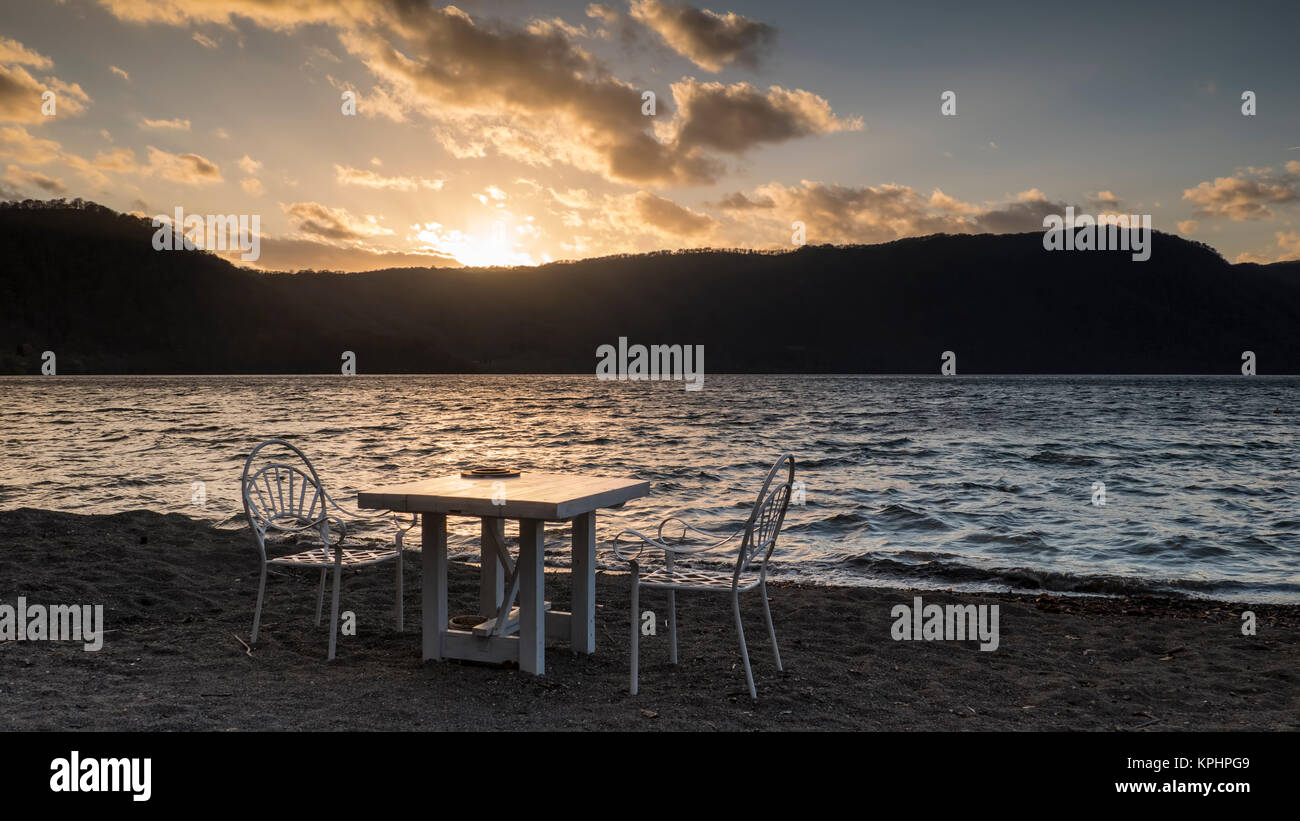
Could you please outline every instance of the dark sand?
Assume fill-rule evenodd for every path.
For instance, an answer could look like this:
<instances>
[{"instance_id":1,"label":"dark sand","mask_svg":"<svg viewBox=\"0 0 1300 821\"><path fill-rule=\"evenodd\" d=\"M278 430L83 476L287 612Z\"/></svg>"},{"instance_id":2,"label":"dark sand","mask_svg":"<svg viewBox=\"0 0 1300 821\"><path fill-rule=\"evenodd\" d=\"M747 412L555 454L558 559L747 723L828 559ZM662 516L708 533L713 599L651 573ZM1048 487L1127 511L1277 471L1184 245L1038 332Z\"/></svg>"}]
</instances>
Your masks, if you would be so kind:
<instances>
[{"instance_id":1,"label":"dark sand","mask_svg":"<svg viewBox=\"0 0 1300 821\"><path fill-rule=\"evenodd\" d=\"M316 573L287 571L269 578L263 635L250 657L235 636L248 638L256 592L257 556L246 531L218 530L183 516L139 512L90 517L25 509L0 513L0 603L105 604L106 640L101 652L85 653L77 643L0 642L0 730L558 729L1177 730L1300 730L1300 607L1257 605L1258 635L1245 638L1239 629L1242 606L1198 600L922 593L927 603L999 603L1001 647L985 653L969 642L892 642L890 608L911 601L914 591L776 585L772 605L787 671L776 672L762 628L761 606L755 596L743 602L759 694L757 704L748 699L726 596L686 594L679 596L681 665L668 665L666 635L643 638L641 695L628 696L628 587L625 575L598 575L597 654L578 658L559 645L547 651L547 676L538 678L510 669L419 661L419 553L407 552L406 633L394 631L391 564L346 575L342 608L358 614L359 635L342 639L337 661L326 663L327 628L313 625ZM476 568L452 565L452 612L467 612L476 598ZM548 575L548 596L566 610L566 579ZM663 617L665 602L651 592L642 603Z\"/></svg>"}]
</instances>

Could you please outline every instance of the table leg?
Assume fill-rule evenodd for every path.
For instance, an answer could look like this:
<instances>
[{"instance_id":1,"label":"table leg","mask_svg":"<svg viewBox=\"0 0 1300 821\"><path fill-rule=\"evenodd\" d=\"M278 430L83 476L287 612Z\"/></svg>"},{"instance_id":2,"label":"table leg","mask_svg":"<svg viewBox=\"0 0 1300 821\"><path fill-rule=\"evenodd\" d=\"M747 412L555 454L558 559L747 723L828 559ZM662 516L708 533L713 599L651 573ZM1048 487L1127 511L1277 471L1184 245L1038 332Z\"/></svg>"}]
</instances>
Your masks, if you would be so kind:
<instances>
[{"instance_id":1,"label":"table leg","mask_svg":"<svg viewBox=\"0 0 1300 821\"><path fill-rule=\"evenodd\" d=\"M422 538L422 654L424 660L442 660L448 617L447 594L447 517L443 514L424 513L423 517Z\"/></svg>"},{"instance_id":2,"label":"table leg","mask_svg":"<svg viewBox=\"0 0 1300 821\"><path fill-rule=\"evenodd\" d=\"M504 593L504 568L501 563L500 556L505 550L504 519L482 518L481 523L481 539L480 550L481 566L479 604L479 615L488 618L496 618Z\"/></svg>"},{"instance_id":3,"label":"table leg","mask_svg":"<svg viewBox=\"0 0 1300 821\"><path fill-rule=\"evenodd\" d=\"M571 598L570 643L574 652L590 654L595 653L595 513L591 512L575 517L572 522Z\"/></svg>"},{"instance_id":4,"label":"table leg","mask_svg":"<svg viewBox=\"0 0 1300 821\"><path fill-rule=\"evenodd\" d=\"M523 518L520 522L520 545L518 561L520 622L519 633L519 658L521 670L539 675L545 673L544 546L544 521Z\"/></svg>"}]
</instances>

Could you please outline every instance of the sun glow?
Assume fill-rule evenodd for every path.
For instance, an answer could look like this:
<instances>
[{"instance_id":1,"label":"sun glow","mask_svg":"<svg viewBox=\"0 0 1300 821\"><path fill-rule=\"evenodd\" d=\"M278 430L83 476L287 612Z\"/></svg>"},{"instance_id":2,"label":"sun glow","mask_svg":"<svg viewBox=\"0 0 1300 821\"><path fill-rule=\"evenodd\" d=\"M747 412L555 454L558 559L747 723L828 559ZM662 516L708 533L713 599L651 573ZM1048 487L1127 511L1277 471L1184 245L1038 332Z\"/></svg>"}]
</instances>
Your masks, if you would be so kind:
<instances>
[{"instance_id":1,"label":"sun glow","mask_svg":"<svg viewBox=\"0 0 1300 821\"><path fill-rule=\"evenodd\" d=\"M450 256L468 267L482 267L523 265L530 266L540 264L531 254L517 249L511 239L513 232L502 222L494 222L487 232L476 234L468 234L456 229L450 229L436 222L413 226L414 237L424 244L421 250L427 250ZM550 261L548 256L540 261Z\"/></svg>"}]
</instances>

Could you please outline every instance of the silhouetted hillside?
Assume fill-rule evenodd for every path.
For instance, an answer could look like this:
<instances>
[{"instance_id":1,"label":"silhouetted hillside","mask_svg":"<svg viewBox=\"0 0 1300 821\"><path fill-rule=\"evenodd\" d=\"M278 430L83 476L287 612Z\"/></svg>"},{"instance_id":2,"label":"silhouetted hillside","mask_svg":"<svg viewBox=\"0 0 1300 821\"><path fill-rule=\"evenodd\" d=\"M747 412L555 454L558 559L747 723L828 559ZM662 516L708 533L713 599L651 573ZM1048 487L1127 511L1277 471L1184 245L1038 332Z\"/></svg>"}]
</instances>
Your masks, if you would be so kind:
<instances>
[{"instance_id":1,"label":"silhouetted hillside","mask_svg":"<svg viewBox=\"0 0 1300 821\"><path fill-rule=\"evenodd\" d=\"M339 372L341 351L355 351L359 372L592 372L597 347L626 335L633 344L704 344L708 372L938 372L941 351L956 351L961 373L1238 373L1242 350L1255 351L1261 373L1300 373L1300 264L1230 265L1208 246L1157 233L1149 262L1133 263L1128 252L1046 252L1040 234L928 236L872 246L808 247L782 254L717 251L660 253L511 269L403 269L354 274L265 274L238 268L204 252L153 251L150 223L88 203L29 203L0 205L0 373L39 373L41 351L56 351L60 373L132 373Z\"/></svg>"}]
</instances>

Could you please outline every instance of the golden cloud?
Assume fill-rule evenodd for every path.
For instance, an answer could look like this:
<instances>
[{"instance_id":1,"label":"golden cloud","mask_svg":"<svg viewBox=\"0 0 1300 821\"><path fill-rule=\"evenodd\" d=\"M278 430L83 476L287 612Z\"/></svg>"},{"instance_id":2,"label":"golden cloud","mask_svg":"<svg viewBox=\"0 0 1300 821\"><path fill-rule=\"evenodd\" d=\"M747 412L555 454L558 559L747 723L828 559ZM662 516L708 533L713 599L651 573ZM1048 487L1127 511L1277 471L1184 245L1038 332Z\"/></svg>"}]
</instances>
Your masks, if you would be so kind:
<instances>
[{"instance_id":1,"label":"golden cloud","mask_svg":"<svg viewBox=\"0 0 1300 821\"><path fill-rule=\"evenodd\" d=\"M281 206L300 233L308 237L332 241L353 242L376 236L393 234L391 230L381 227L376 216L355 217L344 208L333 208L314 202L298 202Z\"/></svg>"},{"instance_id":2,"label":"golden cloud","mask_svg":"<svg viewBox=\"0 0 1300 821\"><path fill-rule=\"evenodd\" d=\"M420 190L440 190L444 184L444 180L413 176L406 177L398 176L385 176L371 170L354 168L335 164L334 168L337 182L341 184L409 192Z\"/></svg>"},{"instance_id":3,"label":"golden cloud","mask_svg":"<svg viewBox=\"0 0 1300 821\"><path fill-rule=\"evenodd\" d=\"M775 35L775 28L734 13L721 14L705 9L699 9L682 2L662 2L658 0L631 0L630 16L658 34L668 46L700 67L713 72L721 71L728 64L735 62L756 69L760 58L771 45Z\"/></svg>"},{"instance_id":4,"label":"golden cloud","mask_svg":"<svg viewBox=\"0 0 1300 821\"><path fill-rule=\"evenodd\" d=\"M1300 198L1300 161L1289 161L1280 175L1269 168L1248 167L1238 170L1232 177L1220 177L1199 183L1196 187L1185 190L1182 198L1200 206L1195 215L1203 217L1224 217L1232 221L1263 220L1275 216L1270 206L1294 203Z\"/></svg>"}]
</instances>

